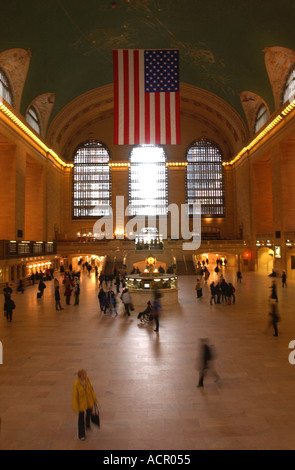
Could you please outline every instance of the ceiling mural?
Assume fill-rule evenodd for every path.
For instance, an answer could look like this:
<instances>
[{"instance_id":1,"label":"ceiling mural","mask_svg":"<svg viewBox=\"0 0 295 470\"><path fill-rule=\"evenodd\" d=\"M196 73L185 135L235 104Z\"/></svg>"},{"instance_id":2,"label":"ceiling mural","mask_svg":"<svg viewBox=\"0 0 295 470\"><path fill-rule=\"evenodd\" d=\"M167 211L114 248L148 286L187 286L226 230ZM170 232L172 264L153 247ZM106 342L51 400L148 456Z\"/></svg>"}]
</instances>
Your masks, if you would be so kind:
<instances>
[{"instance_id":1,"label":"ceiling mural","mask_svg":"<svg viewBox=\"0 0 295 470\"><path fill-rule=\"evenodd\" d=\"M129 18L117 28L99 28L83 32L80 31L80 38L71 46L81 50L83 55L89 55L94 54L98 51L111 51L114 49L134 49L139 48L137 39L143 35L154 43L144 48L160 48L159 44L164 44L163 48L172 49L178 49L180 54L181 59L185 65L195 71L198 75L200 83L205 83L212 82L212 87L219 90L225 94L234 95L234 90L230 85L230 79L226 76L224 59L215 56L213 52L205 42L197 41L195 45L188 41L184 41L179 37L169 28L164 20L159 16L159 12L166 10L168 15L165 20L169 20L169 13L171 9L168 2L160 2L156 0L144 0L132 2L131 0L127 2L128 10L136 13L136 15ZM64 11L71 22L75 24L69 11ZM118 7L117 2L112 2L114 8ZM157 36L157 44L152 40ZM160 3L167 6L160 8Z\"/></svg>"},{"instance_id":2,"label":"ceiling mural","mask_svg":"<svg viewBox=\"0 0 295 470\"><path fill-rule=\"evenodd\" d=\"M253 92L265 101L272 112L274 111L274 99L264 60L265 48L277 46L295 50L295 34L290 19L295 13L295 2L271 0L226 0L222 2L218 0L121 0L112 1L108 0L48 0L46 2L11 0L1 6L2 22L0 37L0 53L11 48L22 48L31 52L31 60L22 98L22 112L37 96L54 92L55 98L51 119L68 103L82 94L95 88L113 83L112 49L178 49L180 53L180 81L213 92L228 102L245 118L244 111L240 101L240 94L245 91Z\"/></svg>"}]
</instances>

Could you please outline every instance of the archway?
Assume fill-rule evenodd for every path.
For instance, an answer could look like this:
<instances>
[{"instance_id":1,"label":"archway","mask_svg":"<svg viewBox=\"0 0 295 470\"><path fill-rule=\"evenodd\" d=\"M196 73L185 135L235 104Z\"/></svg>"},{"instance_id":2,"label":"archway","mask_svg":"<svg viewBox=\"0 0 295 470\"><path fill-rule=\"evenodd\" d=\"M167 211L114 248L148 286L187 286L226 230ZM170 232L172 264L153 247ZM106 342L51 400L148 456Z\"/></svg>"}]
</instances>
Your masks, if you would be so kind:
<instances>
[{"instance_id":1,"label":"archway","mask_svg":"<svg viewBox=\"0 0 295 470\"><path fill-rule=\"evenodd\" d=\"M271 273L273 269L274 263L274 252L273 250L269 248L264 247L257 250L257 271L261 273Z\"/></svg>"}]
</instances>

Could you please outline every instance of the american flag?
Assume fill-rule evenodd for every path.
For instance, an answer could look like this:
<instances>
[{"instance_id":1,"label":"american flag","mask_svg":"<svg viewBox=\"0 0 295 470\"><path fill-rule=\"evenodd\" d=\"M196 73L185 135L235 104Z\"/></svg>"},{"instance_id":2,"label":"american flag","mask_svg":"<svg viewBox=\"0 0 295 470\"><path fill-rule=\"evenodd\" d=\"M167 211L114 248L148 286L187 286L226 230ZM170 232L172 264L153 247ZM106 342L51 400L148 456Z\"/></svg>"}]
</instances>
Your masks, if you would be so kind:
<instances>
[{"instance_id":1,"label":"american flag","mask_svg":"<svg viewBox=\"0 0 295 470\"><path fill-rule=\"evenodd\" d=\"M122 145L151 144L180 144L180 120L179 85L179 51L175 50L113 50L114 78L114 144Z\"/></svg>"}]
</instances>

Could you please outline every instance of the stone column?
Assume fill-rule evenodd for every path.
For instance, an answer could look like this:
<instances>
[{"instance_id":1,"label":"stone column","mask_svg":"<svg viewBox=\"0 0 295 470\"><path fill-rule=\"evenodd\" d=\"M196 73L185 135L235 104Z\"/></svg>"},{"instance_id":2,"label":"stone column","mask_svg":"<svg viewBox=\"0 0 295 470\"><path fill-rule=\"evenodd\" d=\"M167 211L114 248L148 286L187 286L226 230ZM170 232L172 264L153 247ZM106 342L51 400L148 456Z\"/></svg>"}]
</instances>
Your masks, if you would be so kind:
<instances>
[{"instance_id":1,"label":"stone column","mask_svg":"<svg viewBox=\"0 0 295 470\"><path fill-rule=\"evenodd\" d=\"M16 167L16 146L5 143L0 143L0 185L1 189L0 194L0 205L1 209L0 226L0 238L5 239L10 239L14 240L16 237Z\"/></svg>"}]
</instances>

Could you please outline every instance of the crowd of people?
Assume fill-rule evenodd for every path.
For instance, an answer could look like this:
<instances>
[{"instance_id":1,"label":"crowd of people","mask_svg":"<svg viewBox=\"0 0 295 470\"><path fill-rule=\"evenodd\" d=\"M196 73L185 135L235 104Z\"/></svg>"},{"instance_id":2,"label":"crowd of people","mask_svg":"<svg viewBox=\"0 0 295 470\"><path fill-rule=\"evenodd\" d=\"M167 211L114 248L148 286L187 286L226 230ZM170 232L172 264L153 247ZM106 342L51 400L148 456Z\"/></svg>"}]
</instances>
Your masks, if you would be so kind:
<instances>
[{"instance_id":1,"label":"crowd of people","mask_svg":"<svg viewBox=\"0 0 295 470\"><path fill-rule=\"evenodd\" d=\"M110 275L99 274L98 269L94 268L96 280L97 280L99 308L103 314L117 317L119 313L119 304L122 303L124 315L129 317L134 309L131 296L126 286L125 273ZM224 304L230 305L235 303L236 298L235 288L231 282L226 282L224 269L220 271L220 263L216 263L215 273L213 282L208 282L210 275L207 263L199 266L198 274L195 287L197 299L203 298L203 287L207 286L209 305ZM78 436L79 440L85 440L86 432L90 427L93 416L93 408L97 403L97 399L90 381L85 370L79 370L73 388L72 406L78 417ZM66 305L71 305L71 298L74 297L74 305L79 305L80 289L80 271L74 272L71 266L69 270L62 270L60 278L54 277L54 273L48 272L34 276L33 285L38 278L38 291L43 297L47 281L53 281L55 305L56 310L63 310L61 303L61 289L64 294ZM196 367L198 371L197 387L204 387L204 380L210 372L217 382L221 379L215 369L214 362L216 355L215 348L210 343L208 338L200 338L199 354ZM274 336L278 336L278 323L280 319L277 306L278 300L276 280L273 280L270 288L268 322L266 332L270 326L274 332ZM149 314L155 324L155 332L159 332L159 320L162 309L161 302L161 295L154 291L154 298L148 301L144 310L138 313L137 317L140 321L143 315ZM4 298L4 311L7 321L11 322L15 304L12 298L12 289L7 282L3 290ZM24 293L24 287L21 281L16 288L16 292ZM282 274L282 287L287 287L286 272ZM242 273L237 271L237 283L242 282ZM91 273L90 265L86 265L87 273ZM277 277L272 273L271 277Z\"/></svg>"},{"instance_id":2,"label":"crowd of people","mask_svg":"<svg viewBox=\"0 0 295 470\"><path fill-rule=\"evenodd\" d=\"M71 264L67 270L62 267L59 278L54 276L54 271L48 270L44 272L36 272L30 276L33 285L38 281L37 299L42 299L48 282L53 280L55 307L57 311L62 310L65 308L62 304L63 293L66 305L71 305L71 299L74 298L74 306L79 305L80 295L80 279L81 271L86 270L89 275L94 268L97 284L99 289L98 294L99 308L103 314L117 317L119 313L119 304L122 303L125 315L129 317L134 309L130 293L127 288L125 278L128 272L109 274L99 273L97 266L92 267L90 263L84 263L79 267L83 270L74 271ZM12 321L12 312L15 308L15 303L11 300L12 291L11 287L7 283L3 291L5 299L4 311L8 321ZM152 304L153 312L156 325L155 331L159 331L159 325L160 303L159 298L155 298ZM15 292L24 292L23 282L21 280Z\"/></svg>"},{"instance_id":3,"label":"crowd of people","mask_svg":"<svg viewBox=\"0 0 295 470\"><path fill-rule=\"evenodd\" d=\"M229 306L231 303L235 304L235 288L231 282L226 282L224 278L221 278L223 279L215 283L214 280L210 285L210 305L215 304L227 303Z\"/></svg>"},{"instance_id":4,"label":"crowd of people","mask_svg":"<svg viewBox=\"0 0 295 470\"><path fill-rule=\"evenodd\" d=\"M124 313L128 318L134 309L131 296L126 286L126 277L127 273L125 271L107 275L99 272L97 265L93 268L89 263L85 263L79 266L81 270L75 272L70 265L68 270L61 269L62 281L55 277L53 269L48 269L44 272L35 273L31 275L31 280L34 285L38 279L38 291L37 296L40 300L43 297L47 282L53 280L55 305L56 310L64 310L61 300L63 292L66 305L71 305L71 298L74 298L74 306L79 305L80 295L80 277L81 271L86 269L89 275L94 268L98 289L98 293L99 309L103 314L117 317L119 314L120 304L122 304ZM219 260L216 261L214 280L209 283L210 272L208 268L209 263L207 259L197 263L197 278L195 288L197 299L203 298L203 288L206 284L209 295L209 305L224 304L230 305L236 303L236 290L234 286L231 282L227 282L224 277L226 267L226 263ZM269 298L272 302L271 309L269 313L269 324L274 328L274 336L278 336L278 331L277 324L280 320L277 307L273 305L278 302L276 281L274 279L270 287L271 291ZM160 298L155 295L155 298L148 301L146 309L138 314L136 318L140 319L142 313L150 313L155 322L156 327L154 331L159 332L159 318L161 310ZM4 298L4 313L8 321L12 322L12 314L16 307L12 295L12 290L7 282L3 290ZM282 287L287 287L287 278L285 270L281 276L282 282ZM15 292L24 292L24 286L22 280L20 280ZM236 275L237 283L242 283L242 274L239 270ZM277 278L277 275L273 270L269 277Z\"/></svg>"},{"instance_id":5,"label":"crowd of people","mask_svg":"<svg viewBox=\"0 0 295 470\"><path fill-rule=\"evenodd\" d=\"M38 298L42 298L48 281L54 280L54 297L56 310L64 310L61 300L63 292L66 305L70 305L72 296L74 299L74 305L79 305L80 293L80 274L85 268L88 274L94 269L98 287L99 289L98 296L100 311L106 314L117 317L119 313L120 302L122 303L124 312L126 316L130 316L134 309L129 291L126 287L126 282L125 278L127 274L125 271L118 273L116 271L112 274L106 274L99 272L97 266L92 267L90 263L85 262L79 266L79 270L75 272L70 265L68 270L62 269L60 274L64 277L61 282L54 275L53 269L47 269L43 272L36 272L29 277L34 285L38 279ZM216 259L216 265L213 269L215 274L213 282L208 282L211 274L209 270L209 260L197 261L197 278L195 287L197 299L203 298L203 287L205 284L208 288L210 305L223 303L228 305L235 304L236 300L236 290L232 282L227 282L224 277L227 264L225 260ZM5 305L4 310L8 321L12 321L12 312L15 308L15 304L11 297L12 295L12 290L7 283L3 291L5 299ZM276 282L274 280L271 286L271 291L270 298L278 302L276 290ZM282 287L287 287L287 278L285 270L281 276L282 282ZM155 317L159 318L157 311L157 304L148 304L148 308L153 308ZM24 286L21 279L15 292L24 292ZM237 283L242 283L242 274L239 270L236 274ZM274 278L278 276L274 270L269 276ZM156 331L158 331L158 325L156 324ZM275 332L277 336L277 330Z\"/></svg>"},{"instance_id":6,"label":"crowd of people","mask_svg":"<svg viewBox=\"0 0 295 470\"><path fill-rule=\"evenodd\" d=\"M211 282L209 286L210 298L210 305L215 304L227 303L229 306L232 302L234 305L236 298L235 293L236 290L234 286L231 282L226 282L222 272L220 273L220 266L225 265L221 260L217 260L215 269L214 270L217 281L216 279ZM207 280L208 282L210 275L210 271L203 260L203 265L198 265L198 276L196 282L195 288L197 299L203 297L203 282L208 286ZM241 282L242 276L240 270L237 273L237 282Z\"/></svg>"},{"instance_id":7,"label":"crowd of people","mask_svg":"<svg viewBox=\"0 0 295 470\"><path fill-rule=\"evenodd\" d=\"M131 312L134 311L131 295L123 280L122 285L122 292L118 291L116 295L112 288L112 286L108 286L108 280L104 286L102 282L99 287L98 298L99 302L100 310L105 315L109 314L111 316L114 314L117 318L118 314L119 302L121 301L123 305L124 313L127 317L131 317ZM137 318L140 319L144 313L151 313L153 318L155 322L156 327L154 331L159 332L159 317L161 310L160 296L158 292L154 292L154 301L148 301L146 309L138 314ZM106 285L107 290L104 289ZM118 284L115 285L118 287Z\"/></svg>"}]
</instances>

